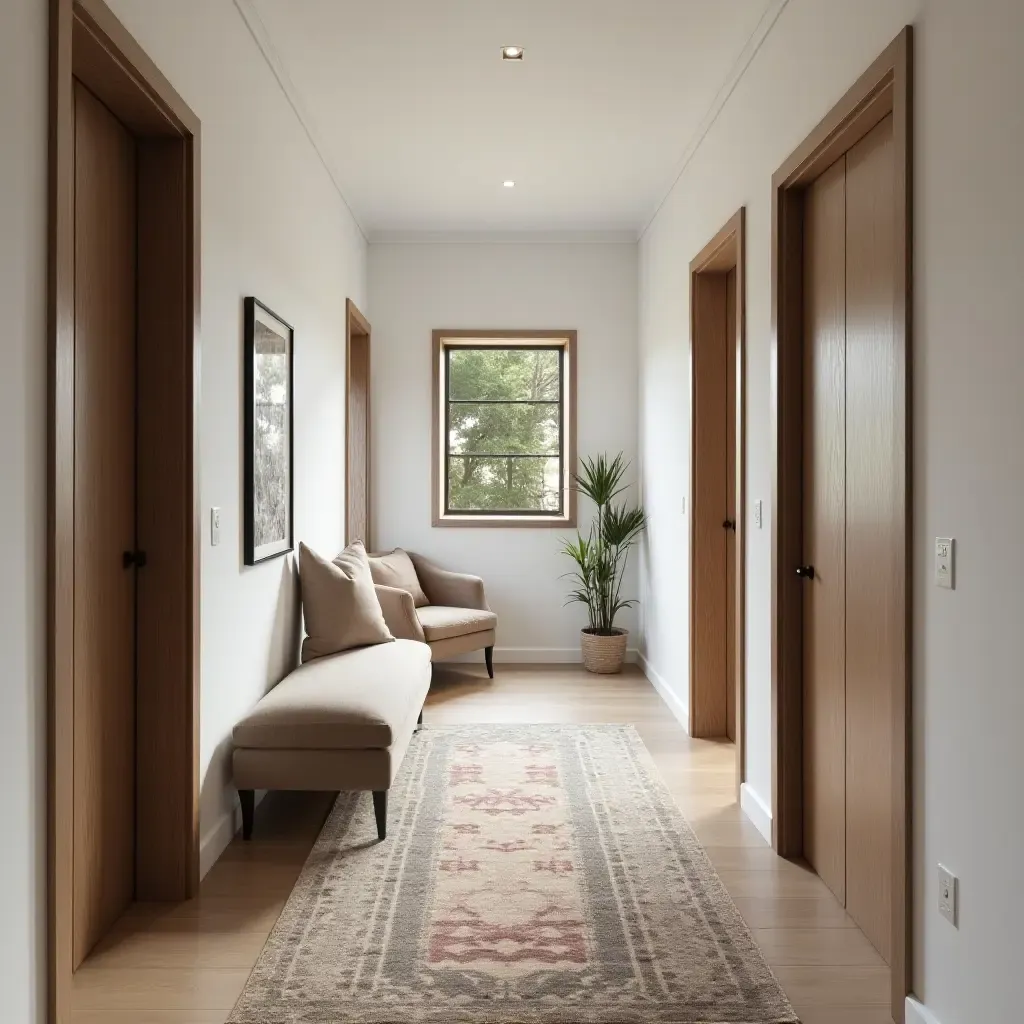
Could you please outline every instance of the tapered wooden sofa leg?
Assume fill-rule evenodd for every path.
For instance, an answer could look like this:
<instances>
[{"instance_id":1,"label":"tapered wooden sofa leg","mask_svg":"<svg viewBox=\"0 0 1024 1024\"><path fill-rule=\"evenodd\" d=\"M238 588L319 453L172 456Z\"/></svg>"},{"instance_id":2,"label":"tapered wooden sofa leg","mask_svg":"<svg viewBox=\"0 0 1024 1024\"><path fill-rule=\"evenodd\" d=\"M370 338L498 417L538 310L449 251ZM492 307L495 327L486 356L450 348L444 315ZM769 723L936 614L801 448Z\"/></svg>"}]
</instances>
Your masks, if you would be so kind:
<instances>
[{"instance_id":1,"label":"tapered wooden sofa leg","mask_svg":"<svg viewBox=\"0 0 1024 1024\"><path fill-rule=\"evenodd\" d=\"M386 840L387 824L387 812L388 792L386 791L375 791L372 793L379 842Z\"/></svg>"},{"instance_id":2,"label":"tapered wooden sofa leg","mask_svg":"<svg viewBox=\"0 0 1024 1024\"><path fill-rule=\"evenodd\" d=\"M493 646L489 646L485 648L485 660L489 678L494 679L493 656Z\"/></svg>"},{"instance_id":3,"label":"tapered wooden sofa leg","mask_svg":"<svg viewBox=\"0 0 1024 1024\"><path fill-rule=\"evenodd\" d=\"M250 840L252 836L254 821L255 791L250 789L238 791L242 815L242 838L246 841Z\"/></svg>"}]
</instances>

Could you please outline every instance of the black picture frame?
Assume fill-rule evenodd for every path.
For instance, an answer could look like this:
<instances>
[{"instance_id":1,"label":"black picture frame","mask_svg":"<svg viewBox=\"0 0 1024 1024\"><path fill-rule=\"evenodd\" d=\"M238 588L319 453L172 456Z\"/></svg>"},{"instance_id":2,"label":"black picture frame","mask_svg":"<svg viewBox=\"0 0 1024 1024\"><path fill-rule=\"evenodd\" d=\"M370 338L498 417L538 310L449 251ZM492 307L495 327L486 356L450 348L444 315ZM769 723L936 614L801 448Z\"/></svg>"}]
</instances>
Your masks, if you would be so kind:
<instances>
[{"instance_id":1,"label":"black picture frame","mask_svg":"<svg viewBox=\"0 0 1024 1024\"><path fill-rule=\"evenodd\" d=\"M294 330L286 321L254 296L244 298L244 376L243 391L244 425L243 490L244 524L243 529L244 565L252 566L291 552L294 546ZM266 451L261 458L256 449L265 433L257 427L257 406L262 405L264 409L279 406L280 402L258 402L257 387L263 382L256 379L262 368L257 363L257 345L259 339L274 346L276 337L282 342L286 377L284 387L285 409L275 417L288 434L281 450L287 461L287 495L280 484L269 507L265 490L267 462ZM276 522L278 528L269 533L268 517Z\"/></svg>"}]
</instances>

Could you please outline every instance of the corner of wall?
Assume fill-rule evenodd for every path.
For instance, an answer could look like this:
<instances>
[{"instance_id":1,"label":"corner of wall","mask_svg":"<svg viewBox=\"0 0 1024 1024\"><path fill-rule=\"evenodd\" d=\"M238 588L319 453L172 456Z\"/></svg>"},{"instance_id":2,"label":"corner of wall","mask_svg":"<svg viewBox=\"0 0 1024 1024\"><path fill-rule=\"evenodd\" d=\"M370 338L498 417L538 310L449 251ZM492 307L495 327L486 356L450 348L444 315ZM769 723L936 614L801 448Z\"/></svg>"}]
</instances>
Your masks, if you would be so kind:
<instances>
[{"instance_id":1,"label":"corner of wall","mask_svg":"<svg viewBox=\"0 0 1024 1024\"><path fill-rule=\"evenodd\" d=\"M740 805L743 812L770 845L772 841L772 812L770 807L755 790L745 781L740 788Z\"/></svg>"},{"instance_id":2,"label":"corner of wall","mask_svg":"<svg viewBox=\"0 0 1024 1024\"><path fill-rule=\"evenodd\" d=\"M645 675L654 688L660 695L689 736L689 723L688 708L664 679L653 667L643 653L638 653L638 660Z\"/></svg>"},{"instance_id":3,"label":"corner of wall","mask_svg":"<svg viewBox=\"0 0 1024 1024\"><path fill-rule=\"evenodd\" d=\"M199 874L201 881L208 874L237 834L242 824L240 807L236 803L231 810L224 812L210 829L201 837ZM256 793L255 805L259 806L266 794L265 790Z\"/></svg>"},{"instance_id":4,"label":"corner of wall","mask_svg":"<svg viewBox=\"0 0 1024 1024\"><path fill-rule=\"evenodd\" d=\"M925 1006L912 996L908 996L906 1000L905 1013L906 1011L906 1024L940 1024L939 1020Z\"/></svg>"}]
</instances>

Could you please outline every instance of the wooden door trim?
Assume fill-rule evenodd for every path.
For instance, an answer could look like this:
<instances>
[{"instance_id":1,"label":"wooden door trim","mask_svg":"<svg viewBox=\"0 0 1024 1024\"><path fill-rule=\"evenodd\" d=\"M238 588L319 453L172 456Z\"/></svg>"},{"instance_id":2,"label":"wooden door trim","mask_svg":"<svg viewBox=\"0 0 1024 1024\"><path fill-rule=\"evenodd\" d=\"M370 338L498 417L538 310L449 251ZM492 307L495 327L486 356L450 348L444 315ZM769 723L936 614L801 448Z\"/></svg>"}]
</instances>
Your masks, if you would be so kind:
<instances>
[{"instance_id":1,"label":"wooden door trim","mask_svg":"<svg viewBox=\"0 0 1024 1024\"><path fill-rule=\"evenodd\" d=\"M694 341L696 333L695 300L699 274L726 274L733 269L736 274L736 323L735 358L730 369L735 375L735 422L736 569L737 581L735 597L736 726L737 792L745 780L746 763L745 722L746 673L745 668L745 596L746 590L745 525L745 249L745 207L741 207L692 260L689 267L690 311L689 359L691 444L690 481L691 504L689 522L690 551L695 549L697 490L695 446L697 420L696 383L694 371ZM689 667L691 717L695 698L695 679L694 626L696 614L696 579L691 555L690 568L690 644Z\"/></svg>"},{"instance_id":2,"label":"wooden door trim","mask_svg":"<svg viewBox=\"0 0 1024 1024\"><path fill-rule=\"evenodd\" d=\"M351 456L350 409L352 374L352 345L354 336L365 336L368 349L366 362L367 382L367 439L365 492L366 496L366 529L367 537L363 538L369 551L372 533L371 470L370 458L372 439L369 433L369 422L371 407L370 379L372 352L372 327L351 298L346 298L345 400L344 412L345 420L345 471L344 475L345 497L345 516L344 533L346 544L352 541L350 534Z\"/></svg>"},{"instance_id":3,"label":"wooden door trim","mask_svg":"<svg viewBox=\"0 0 1024 1024\"><path fill-rule=\"evenodd\" d=\"M181 899L193 895L198 887L199 607L200 590L199 387L199 196L200 124L194 114L101 0L50 0L49 205L48 270L48 587L47 674L48 712L48 1019L62 1023L70 1018L69 992L72 974L73 840L72 836L74 688L74 420L74 79L80 79L141 140L176 140L181 213L171 221L174 235L163 240L172 261L163 296L175 305L183 376L179 391L172 396L185 431L168 443L177 443L182 473L182 525L175 543L189 554L179 579L188 614L171 627L187 674L184 691L172 694L182 726L179 749L187 769L170 781L182 814L174 819L180 829L175 886Z\"/></svg>"},{"instance_id":4,"label":"wooden door trim","mask_svg":"<svg viewBox=\"0 0 1024 1024\"><path fill-rule=\"evenodd\" d=\"M802 774L802 596L793 568L800 563L802 538L802 283L803 189L837 159L845 154L890 113L893 117L896 175L894 342L897 384L894 417L903 445L896 455L895 487L902 591L897 598L898 615L894 627L902 662L893 707L892 932L891 997L893 1020L903 1022L905 997L910 991L911 937L911 685L912 545L911 440L912 240L912 27L906 27L775 173L772 180L771 426L772 430L771 625L773 845L782 856L800 856L803 837Z\"/></svg>"}]
</instances>

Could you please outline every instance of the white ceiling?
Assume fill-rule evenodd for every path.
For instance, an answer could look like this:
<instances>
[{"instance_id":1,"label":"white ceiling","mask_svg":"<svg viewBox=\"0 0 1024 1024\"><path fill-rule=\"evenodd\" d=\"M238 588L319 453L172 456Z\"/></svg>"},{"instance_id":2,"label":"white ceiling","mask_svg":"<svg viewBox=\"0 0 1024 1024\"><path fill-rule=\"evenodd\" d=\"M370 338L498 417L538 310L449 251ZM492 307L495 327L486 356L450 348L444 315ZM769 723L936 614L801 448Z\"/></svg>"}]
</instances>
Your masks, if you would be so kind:
<instances>
[{"instance_id":1,"label":"white ceiling","mask_svg":"<svg viewBox=\"0 0 1024 1024\"><path fill-rule=\"evenodd\" d=\"M677 176L683 158L751 48L771 0L236 0L362 227L370 236L418 232L638 232L645 224ZM524 62L502 62L502 45L525 46ZM503 188L504 179L515 179L515 189Z\"/></svg>"}]
</instances>

